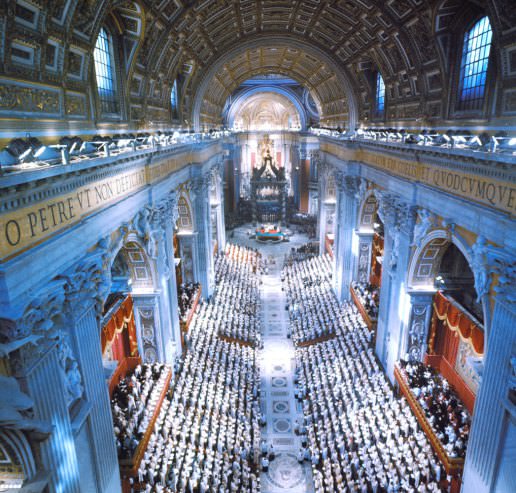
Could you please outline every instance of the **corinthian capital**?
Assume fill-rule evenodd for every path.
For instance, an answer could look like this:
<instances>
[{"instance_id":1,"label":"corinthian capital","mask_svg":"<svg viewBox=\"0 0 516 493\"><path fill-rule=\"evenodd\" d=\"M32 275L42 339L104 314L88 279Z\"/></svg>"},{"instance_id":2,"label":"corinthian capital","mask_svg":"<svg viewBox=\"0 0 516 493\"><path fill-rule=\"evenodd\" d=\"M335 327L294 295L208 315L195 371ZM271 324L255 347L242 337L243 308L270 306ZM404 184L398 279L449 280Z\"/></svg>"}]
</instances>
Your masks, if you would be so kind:
<instances>
[{"instance_id":1,"label":"corinthian capital","mask_svg":"<svg viewBox=\"0 0 516 493\"><path fill-rule=\"evenodd\" d=\"M84 300L92 300L95 302L97 314L100 314L103 304L109 293L111 285L111 259L109 247L109 241L107 238L99 241L94 251L85 257L80 261L61 278L66 281L64 287L66 296L67 306L71 307L78 306L84 306Z\"/></svg>"},{"instance_id":2,"label":"corinthian capital","mask_svg":"<svg viewBox=\"0 0 516 493\"><path fill-rule=\"evenodd\" d=\"M357 176L347 175L341 172L335 172L335 181L339 192L343 192L350 196L357 198L359 197L363 180Z\"/></svg>"},{"instance_id":3,"label":"corinthian capital","mask_svg":"<svg viewBox=\"0 0 516 493\"><path fill-rule=\"evenodd\" d=\"M486 246L484 240L483 243L485 248L484 252L485 256L484 259L490 265L485 267L490 271L498 275L498 281L494 289L497 294L497 299L512 305L516 302L516 269L515 252L490 245ZM477 244L480 242L477 239Z\"/></svg>"},{"instance_id":4,"label":"corinthian capital","mask_svg":"<svg viewBox=\"0 0 516 493\"><path fill-rule=\"evenodd\" d=\"M383 223L385 227L394 227L396 222L397 212L397 203L398 205L397 197L393 194L379 189L375 189L374 193L378 201L378 214Z\"/></svg>"},{"instance_id":5,"label":"corinthian capital","mask_svg":"<svg viewBox=\"0 0 516 493\"><path fill-rule=\"evenodd\" d=\"M195 178L191 180L187 183L187 187L190 192L192 200L197 198L208 199L211 182L210 174L208 173Z\"/></svg>"}]
</instances>

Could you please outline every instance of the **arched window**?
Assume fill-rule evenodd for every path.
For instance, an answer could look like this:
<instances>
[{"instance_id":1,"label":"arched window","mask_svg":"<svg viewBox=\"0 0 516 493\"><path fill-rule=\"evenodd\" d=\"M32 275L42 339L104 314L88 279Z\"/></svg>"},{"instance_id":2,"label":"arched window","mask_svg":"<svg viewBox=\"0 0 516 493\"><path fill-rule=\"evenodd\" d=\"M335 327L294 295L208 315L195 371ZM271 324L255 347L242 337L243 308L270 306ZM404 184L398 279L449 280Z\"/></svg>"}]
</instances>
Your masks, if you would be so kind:
<instances>
[{"instance_id":1,"label":"arched window","mask_svg":"<svg viewBox=\"0 0 516 493\"><path fill-rule=\"evenodd\" d=\"M96 43L94 51L94 58L96 79L98 92L102 113L117 113L118 109L113 58L113 45L112 38L106 29L101 28Z\"/></svg>"},{"instance_id":2,"label":"arched window","mask_svg":"<svg viewBox=\"0 0 516 493\"><path fill-rule=\"evenodd\" d=\"M177 79L176 79L173 84L171 91L170 98L171 104L172 118L176 119L177 117L178 119L178 96Z\"/></svg>"},{"instance_id":3,"label":"arched window","mask_svg":"<svg viewBox=\"0 0 516 493\"><path fill-rule=\"evenodd\" d=\"M383 117L384 113L385 105L385 85L382 77L379 71L377 74L376 83L376 115L379 117Z\"/></svg>"},{"instance_id":4,"label":"arched window","mask_svg":"<svg viewBox=\"0 0 516 493\"><path fill-rule=\"evenodd\" d=\"M492 31L488 16L479 20L465 35L462 56L460 78L459 101L459 110L472 110L481 109L483 103L484 97L488 64L492 38Z\"/></svg>"}]
</instances>

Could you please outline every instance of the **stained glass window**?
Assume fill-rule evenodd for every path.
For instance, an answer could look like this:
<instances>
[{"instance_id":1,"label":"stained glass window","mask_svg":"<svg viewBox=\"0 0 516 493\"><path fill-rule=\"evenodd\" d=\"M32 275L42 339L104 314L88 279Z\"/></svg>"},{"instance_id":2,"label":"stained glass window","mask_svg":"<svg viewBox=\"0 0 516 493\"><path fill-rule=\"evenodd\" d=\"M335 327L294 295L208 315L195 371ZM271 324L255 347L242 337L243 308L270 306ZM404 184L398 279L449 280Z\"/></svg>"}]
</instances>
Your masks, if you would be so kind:
<instances>
[{"instance_id":1,"label":"stained glass window","mask_svg":"<svg viewBox=\"0 0 516 493\"><path fill-rule=\"evenodd\" d=\"M484 97L488 64L492 38L492 31L488 16L486 16L478 21L465 35L462 57L460 79L459 110L473 110L480 109L483 103Z\"/></svg>"},{"instance_id":2,"label":"stained glass window","mask_svg":"<svg viewBox=\"0 0 516 493\"><path fill-rule=\"evenodd\" d=\"M112 53L112 40L110 35L103 27L99 32L94 51L94 58L96 78L98 91L101 107L103 113L118 113L118 108L116 93L116 89L114 75L114 67Z\"/></svg>"},{"instance_id":3,"label":"stained glass window","mask_svg":"<svg viewBox=\"0 0 516 493\"><path fill-rule=\"evenodd\" d=\"M384 112L385 104L385 85L382 76L378 71L377 75L376 86L376 112L377 116L383 116Z\"/></svg>"}]
</instances>

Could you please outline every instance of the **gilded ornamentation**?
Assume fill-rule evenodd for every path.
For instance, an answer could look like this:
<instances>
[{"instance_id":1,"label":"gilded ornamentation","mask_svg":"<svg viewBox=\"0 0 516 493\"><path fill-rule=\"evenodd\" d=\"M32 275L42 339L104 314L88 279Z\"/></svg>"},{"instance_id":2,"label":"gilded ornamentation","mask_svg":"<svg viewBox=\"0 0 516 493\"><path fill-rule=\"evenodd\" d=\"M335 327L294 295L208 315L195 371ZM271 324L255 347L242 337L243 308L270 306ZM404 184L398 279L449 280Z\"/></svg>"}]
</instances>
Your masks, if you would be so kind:
<instances>
[{"instance_id":1,"label":"gilded ornamentation","mask_svg":"<svg viewBox=\"0 0 516 493\"><path fill-rule=\"evenodd\" d=\"M74 95L66 94L65 103L65 111L67 115L82 116L86 116L87 111L86 110L86 102L84 96L78 96Z\"/></svg>"},{"instance_id":2,"label":"gilded ornamentation","mask_svg":"<svg viewBox=\"0 0 516 493\"><path fill-rule=\"evenodd\" d=\"M41 89L33 87L24 87L4 84L0 84L0 111L11 111L35 113L49 113L58 114L60 110L59 92L55 91Z\"/></svg>"}]
</instances>

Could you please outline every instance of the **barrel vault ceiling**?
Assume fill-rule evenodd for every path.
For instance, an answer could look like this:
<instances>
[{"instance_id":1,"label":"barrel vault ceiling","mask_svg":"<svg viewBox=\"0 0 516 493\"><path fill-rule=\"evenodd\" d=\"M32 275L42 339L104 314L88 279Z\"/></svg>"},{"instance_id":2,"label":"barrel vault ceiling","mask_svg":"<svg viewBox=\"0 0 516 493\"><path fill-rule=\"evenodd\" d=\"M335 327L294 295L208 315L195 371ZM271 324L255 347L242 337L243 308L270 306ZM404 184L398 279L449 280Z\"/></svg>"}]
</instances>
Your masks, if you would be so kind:
<instances>
[{"instance_id":1,"label":"barrel vault ceiling","mask_svg":"<svg viewBox=\"0 0 516 493\"><path fill-rule=\"evenodd\" d=\"M183 121L219 124L226 99L246 78L265 73L279 73L293 78L310 90L318 106L322 123L337 124L369 120L371 111L372 74L379 69L385 79L389 101L389 120L399 120L421 114L429 118L442 118L453 45L454 29L464 18L480 9L486 9L500 33L512 32L516 21L516 13L509 0L201 0L7 0L0 5L0 13L6 21L0 28L3 37L2 72L6 75L43 82L66 80L67 89L85 93L91 85L92 69L91 51L100 27L109 21L124 37L123 56L125 73L119 74L126 84L128 119L164 120L172 83L179 75L182 81L181 104ZM41 47L39 62L31 69L11 63L8 51L13 38ZM32 28L15 21L17 3L34 5L41 13ZM58 47L60 62L54 71L46 70L47 47L51 44ZM77 70L78 54L82 56L82 76L70 76L70 70Z\"/></svg>"}]
</instances>

